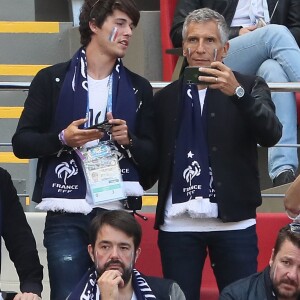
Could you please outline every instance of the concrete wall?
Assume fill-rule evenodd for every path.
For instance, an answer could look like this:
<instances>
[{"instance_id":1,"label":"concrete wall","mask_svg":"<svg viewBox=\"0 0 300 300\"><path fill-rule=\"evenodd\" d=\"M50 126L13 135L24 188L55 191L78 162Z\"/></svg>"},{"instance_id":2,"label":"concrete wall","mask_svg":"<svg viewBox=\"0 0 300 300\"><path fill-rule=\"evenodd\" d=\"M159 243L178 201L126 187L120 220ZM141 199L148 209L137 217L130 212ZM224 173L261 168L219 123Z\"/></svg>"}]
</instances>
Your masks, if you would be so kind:
<instances>
[{"instance_id":1,"label":"concrete wall","mask_svg":"<svg viewBox=\"0 0 300 300\"><path fill-rule=\"evenodd\" d=\"M1 6L0 11L0 20L3 21L10 21L14 20L23 21L34 21L35 17L35 9L34 0L1 0L0 2ZM20 1L22 1L22 5L20 5Z\"/></svg>"},{"instance_id":2,"label":"concrete wall","mask_svg":"<svg viewBox=\"0 0 300 300\"><path fill-rule=\"evenodd\" d=\"M53 21L68 22L72 21L72 11L71 6L72 8L71 0L20 0L23 1L34 1L35 5L35 14L36 20L41 21ZM159 0L136 0L136 3L140 11L159 11ZM14 1L17 2L17 0L11 0L10 2ZM8 3L10 0L4 0ZM167 1L169 0L164 0Z\"/></svg>"}]
</instances>

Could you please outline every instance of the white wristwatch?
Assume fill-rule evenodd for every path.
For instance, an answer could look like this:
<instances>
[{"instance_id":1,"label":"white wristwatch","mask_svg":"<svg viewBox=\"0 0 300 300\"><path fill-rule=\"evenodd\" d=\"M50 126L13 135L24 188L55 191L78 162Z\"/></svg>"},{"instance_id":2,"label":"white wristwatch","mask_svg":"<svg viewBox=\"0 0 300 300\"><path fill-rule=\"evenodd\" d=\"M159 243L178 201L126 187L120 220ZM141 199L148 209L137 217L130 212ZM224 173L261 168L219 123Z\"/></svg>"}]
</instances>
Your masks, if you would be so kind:
<instances>
[{"instance_id":1,"label":"white wristwatch","mask_svg":"<svg viewBox=\"0 0 300 300\"><path fill-rule=\"evenodd\" d=\"M234 95L239 99L243 97L245 93L245 91L243 87L242 86L238 86L235 90L235 94Z\"/></svg>"}]
</instances>

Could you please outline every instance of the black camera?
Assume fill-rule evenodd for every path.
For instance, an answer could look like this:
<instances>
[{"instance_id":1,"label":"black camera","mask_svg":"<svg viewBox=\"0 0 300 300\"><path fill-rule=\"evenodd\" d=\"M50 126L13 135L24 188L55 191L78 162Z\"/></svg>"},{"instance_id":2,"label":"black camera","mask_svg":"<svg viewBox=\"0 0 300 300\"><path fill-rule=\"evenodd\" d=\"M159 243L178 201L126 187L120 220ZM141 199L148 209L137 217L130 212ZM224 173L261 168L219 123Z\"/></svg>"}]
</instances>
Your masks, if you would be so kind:
<instances>
[{"instance_id":1,"label":"black camera","mask_svg":"<svg viewBox=\"0 0 300 300\"><path fill-rule=\"evenodd\" d=\"M187 66L184 71L184 81L188 84L204 85L208 85L211 83L209 82L199 81L198 78L199 76L203 76L214 77L213 75L205 73L201 71L199 71L199 67L197 66ZM211 67L207 67L205 68L209 68Z\"/></svg>"}]
</instances>

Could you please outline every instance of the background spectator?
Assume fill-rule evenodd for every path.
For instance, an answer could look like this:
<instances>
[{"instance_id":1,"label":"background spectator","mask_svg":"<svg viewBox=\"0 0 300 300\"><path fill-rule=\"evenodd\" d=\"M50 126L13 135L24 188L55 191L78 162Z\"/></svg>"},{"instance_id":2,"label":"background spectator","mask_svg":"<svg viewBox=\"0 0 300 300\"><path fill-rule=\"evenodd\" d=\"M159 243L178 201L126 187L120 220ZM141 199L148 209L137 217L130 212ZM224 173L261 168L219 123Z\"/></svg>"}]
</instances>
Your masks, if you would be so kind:
<instances>
[{"instance_id":1,"label":"background spectator","mask_svg":"<svg viewBox=\"0 0 300 300\"><path fill-rule=\"evenodd\" d=\"M238 281L230 285L224 289L220 296L219 300L246 300L269 299L275 299L296 300L300 298L300 224L292 223L282 228L279 232L274 248L273 248L269 264L263 271L252 275L247 278Z\"/></svg>"}]
</instances>

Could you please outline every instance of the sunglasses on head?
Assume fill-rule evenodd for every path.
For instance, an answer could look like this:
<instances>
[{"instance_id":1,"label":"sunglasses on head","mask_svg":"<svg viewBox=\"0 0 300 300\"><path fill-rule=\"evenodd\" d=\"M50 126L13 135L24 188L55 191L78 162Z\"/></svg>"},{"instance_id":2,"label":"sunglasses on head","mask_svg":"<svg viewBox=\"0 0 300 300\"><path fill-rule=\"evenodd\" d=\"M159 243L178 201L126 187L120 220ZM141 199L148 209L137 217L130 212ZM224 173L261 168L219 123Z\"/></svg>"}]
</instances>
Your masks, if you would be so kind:
<instances>
[{"instance_id":1,"label":"sunglasses on head","mask_svg":"<svg viewBox=\"0 0 300 300\"><path fill-rule=\"evenodd\" d=\"M300 235L300 223L296 222L294 222L290 224L289 223L290 231L294 233L299 233Z\"/></svg>"}]
</instances>

